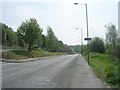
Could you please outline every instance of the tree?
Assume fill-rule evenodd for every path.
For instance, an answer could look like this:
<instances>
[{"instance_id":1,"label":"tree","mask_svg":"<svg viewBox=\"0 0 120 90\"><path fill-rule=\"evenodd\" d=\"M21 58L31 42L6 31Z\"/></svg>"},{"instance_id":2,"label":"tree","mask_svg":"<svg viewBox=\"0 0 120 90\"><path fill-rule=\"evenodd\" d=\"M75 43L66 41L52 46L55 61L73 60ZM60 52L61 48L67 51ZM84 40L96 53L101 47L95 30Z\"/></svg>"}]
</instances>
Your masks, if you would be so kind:
<instances>
[{"instance_id":1,"label":"tree","mask_svg":"<svg viewBox=\"0 0 120 90\"><path fill-rule=\"evenodd\" d=\"M18 45L17 44L18 41L17 36L11 27L9 27L6 25L2 23L0 23L0 26L2 26L2 44L10 46L14 45Z\"/></svg>"},{"instance_id":2,"label":"tree","mask_svg":"<svg viewBox=\"0 0 120 90\"><path fill-rule=\"evenodd\" d=\"M119 58L120 60L120 37L117 37L117 41L116 54L117 58Z\"/></svg>"},{"instance_id":3,"label":"tree","mask_svg":"<svg viewBox=\"0 0 120 90\"><path fill-rule=\"evenodd\" d=\"M117 44L117 31L115 25L111 24L108 25L104 27L108 28L107 29L106 38L106 46L108 47L110 47L106 49L110 49L109 48L112 50L112 48L115 53L115 48ZM109 51L110 51L111 50L109 50Z\"/></svg>"},{"instance_id":4,"label":"tree","mask_svg":"<svg viewBox=\"0 0 120 90\"><path fill-rule=\"evenodd\" d=\"M18 45L21 47L25 47L25 43L23 39L23 37L17 30L16 34L18 38Z\"/></svg>"},{"instance_id":5,"label":"tree","mask_svg":"<svg viewBox=\"0 0 120 90\"><path fill-rule=\"evenodd\" d=\"M53 52L57 50L57 43L58 39L57 38L52 30L52 28L50 27L48 27L46 39L46 49L49 51L53 51Z\"/></svg>"},{"instance_id":6,"label":"tree","mask_svg":"<svg viewBox=\"0 0 120 90\"><path fill-rule=\"evenodd\" d=\"M58 41L58 50L56 51L60 52L64 52L64 45L62 41Z\"/></svg>"},{"instance_id":7,"label":"tree","mask_svg":"<svg viewBox=\"0 0 120 90\"><path fill-rule=\"evenodd\" d=\"M103 53L105 52L104 44L103 40L98 37L94 37L96 38L93 38L91 42L89 43L90 47L90 51L92 52L96 52Z\"/></svg>"},{"instance_id":8,"label":"tree","mask_svg":"<svg viewBox=\"0 0 120 90\"><path fill-rule=\"evenodd\" d=\"M42 30L37 22L38 21L34 18L29 18L31 19L24 21L26 22L21 22L23 23L19 26L21 27L18 27L17 32L18 30L18 35L22 37L20 38L24 38L23 39L28 45L28 52L29 52L33 49L33 45L36 44L36 41L38 45L38 40L39 42L38 37L40 39L42 31Z\"/></svg>"},{"instance_id":9,"label":"tree","mask_svg":"<svg viewBox=\"0 0 120 90\"><path fill-rule=\"evenodd\" d=\"M81 49L81 46L79 45L74 45L69 47L73 48L74 51L78 53L80 53Z\"/></svg>"},{"instance_id":10,"label":"tree","mask_svg":"<svg viewBox=\"0 0 120 90\"><path fill-rule=\"evenodd\" d=\"M42 43L41 47L42 49L46 49L46 36L44 35L42 35Z\"/></svg>"}]
</instances>

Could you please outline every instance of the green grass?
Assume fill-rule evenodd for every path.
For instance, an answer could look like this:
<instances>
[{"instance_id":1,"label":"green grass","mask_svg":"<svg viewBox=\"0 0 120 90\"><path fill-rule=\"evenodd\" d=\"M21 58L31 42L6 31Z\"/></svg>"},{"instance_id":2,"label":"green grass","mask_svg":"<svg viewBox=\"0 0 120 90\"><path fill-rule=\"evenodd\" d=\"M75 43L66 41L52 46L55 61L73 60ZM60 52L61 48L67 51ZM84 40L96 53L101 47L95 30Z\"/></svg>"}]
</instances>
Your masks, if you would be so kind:
<instances>
[{"instance_id":1,"label":"green grass","mask_svg":"<svg viewBox=\"0 0 120 90\"><path fill-rule=\"evenodd\" d=\"M94 53L90 53L90 64L93 70L98 77L109 84L110 85L115 88L119 88L118 87L120 84L120 79L118 77L118 64L117 60L114 60L116 59L112 57L107 54Z\"/></svg>"},{"instance_id":2,"label":"green grass","mask_svg":"<svg viewBox=\"0 0 120 90\"><path fill-rule=\"evenodd\" d=\"M46 56L59 55L63 54L64 53L54 52L49 52L42 50L34 50L30 53L32 57L42 57Z\"/></svg>"},{"instance_id":3,"label":"green grass","mask_svg":"<svg viewBox=\"0 0 120 90\"><path fill-rule=\"evenodd\" d=\"M2 53L2 58L15 60L23 59L27 59L28 57L28 56L17 54L11 51L7 51Z\"/></svg>"},{"instance_id":4,"label":"green grass","mask_svg":"<svg viewBox=\"0 0 120 90\"><path fill-rule=\"evenodd\" d=\"M25 59L29 58L29 56L32 58L40 57L49 56L56 55L60 55L64 53L54 52L49 52L41 50L32 50L29 54L28 51L25 49L21 49L23 50L19 50L7 51L2 53L2 57L6 59L18 60Z\"/></svg>"}]
</instances>

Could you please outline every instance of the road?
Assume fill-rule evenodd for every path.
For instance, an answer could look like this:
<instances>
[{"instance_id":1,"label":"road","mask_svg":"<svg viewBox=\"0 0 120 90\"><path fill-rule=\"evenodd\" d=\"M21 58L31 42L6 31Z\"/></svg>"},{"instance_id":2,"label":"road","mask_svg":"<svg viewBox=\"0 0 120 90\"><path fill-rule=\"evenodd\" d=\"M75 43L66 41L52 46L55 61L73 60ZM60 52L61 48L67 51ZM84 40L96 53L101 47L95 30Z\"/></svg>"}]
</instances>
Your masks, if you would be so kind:
<instances>
[{"instance_id":1,"label":"road","mask_svg":"<svg viewBox=\"0 0 120 90\"><path fill-rule=\"evenodd\" d=\"M85 87L92 88L104 88L107 86L93 74L91 69L84 59L81 55L75 54L77 55L70 55L54 56L46 57L42 58L39 60L27 62L19 63L2 63L2 88L87 88Z\"/></svg>"}]
</instances>

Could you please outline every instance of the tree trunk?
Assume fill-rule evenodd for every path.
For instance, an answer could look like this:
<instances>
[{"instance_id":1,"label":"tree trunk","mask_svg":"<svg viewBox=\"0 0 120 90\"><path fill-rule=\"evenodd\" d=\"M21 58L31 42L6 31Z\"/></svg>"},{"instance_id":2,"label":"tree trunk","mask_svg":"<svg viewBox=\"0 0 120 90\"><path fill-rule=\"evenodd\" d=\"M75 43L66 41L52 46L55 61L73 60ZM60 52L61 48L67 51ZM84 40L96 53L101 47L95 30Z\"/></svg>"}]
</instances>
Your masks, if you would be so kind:
<instances>
[{"instance_id":1,"label":"tree trunk","mask_svg":"<svg viewBox=\"0 0 120 90\"><path fill-rule=\"evenodd\" d=\"M31 45L29 44L28 48L28 52L32 51L31 50Z\"/></svg>"},{"instance_id":2,"label":"tree trunk","mask_svg":"<svg viewBox=\"0 0 120 90\"><path fill-rule=\"evenodd\" d=\"M29 59L31 56L30 52L32 51L31 44L29 44L28 49L29 57L28 55Z\"/></svg>"}]
</instances>

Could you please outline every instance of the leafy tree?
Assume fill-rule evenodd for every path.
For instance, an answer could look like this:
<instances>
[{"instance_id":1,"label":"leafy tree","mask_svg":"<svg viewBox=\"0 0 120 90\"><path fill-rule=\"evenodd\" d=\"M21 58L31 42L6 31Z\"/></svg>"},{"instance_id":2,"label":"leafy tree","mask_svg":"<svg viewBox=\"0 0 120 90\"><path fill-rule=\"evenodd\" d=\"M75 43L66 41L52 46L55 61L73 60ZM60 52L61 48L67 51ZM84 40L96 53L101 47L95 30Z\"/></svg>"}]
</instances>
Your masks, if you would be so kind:
<instances>
[{"instance_id":1,"label":"leafy tree","mask_svg":"<svg viewBox=\"0 0 120 90\"><path fill-rule=\"evenodd\" d=\"M12 46L13 45L17 45L18 40L17 37L17 36L13 30L13 29L2 23L0 23L0 26L2 26L2 43L5 45Z\"/></svg>"},{"instance_id":2,"label":"leafy tree","mask_svg":"<svg viewBox=\"0 0 120 90\"><path fill-rule=\"evenodd\" d=\"M42 33L43 29L41 29L41 32L39 29L38 36L35 41L34 44L34 46L38 47L36 48L40 47L41 49L42 43Z\"/></svg>"},{"instance_id":3,"label":"leafy tree","mask_svg":"<svg viewBox=\"0 0 120 90\"><path fill-rule=\"evenodd\" d=\"M116 53L117 59L118 57L120 61L120 37L117 38L118 43L116 49Z\"/></svg>"},{"instance_id":4,"label":"leafy tree","mask_svg":"<svg viewBox=\"0 0 120 90\"><path fill-rule=\"evenodd\" d=\"M64 45L62 41L58 41L58 50L56 51L60 52L64 52Z\"/></svg>"},{"instance_id":5,"label":"leafy tree","mask_svg":"<svg viewBox=\"0 0 120 90\"><path fill-rule=\"evenodd\" d=\"M104 44L103 40L98 37L94 37L96 38L93 38L91 42L89 43L90 47L90 51L92 52L96 52L103 53L105 52Z\"/></svg>"},{"instance_id":6,"label":"leafy tree","mask_svg":"<svg viewBox=\"0 0 120 90\"><path fill-rule=\"evenodd\" d=\"M18 34L22 37L20 38L24 38L23 39L28 45L28 52L29 52L33 49L33 45L37 43L38 45L38 40L39 42L38 37L40 39L42 31L42 30L37 22L38 21L34 18L29 18L31 19L24 21L26 22L21 22L23 23L19 26L21 27L18 27Z\"/></svg>"},{"instance_id":7,"label":"leafy tree","mask_svg":"<svg viewBox=\"0 0 120 90\"><path fill-rule=\"evenodd\" d=\"M46 36L44 35L42 35L42 41L41 45L42 43L41 47L42 49L46 49Z\"/></svg>"},{"instance_id":8,"label":"leafy tree","mask_svg":"<svg viewBox=\"0 0 120 90\"><path fill-rule=\"evenodd\" d=\"M106 49L110 49L112 50L112 48L115 53L115 48L117 44L117 31L115 25L111 24L110 24L106 26L107 30L106 37L106 47L110 47ZM110 51L111 50L109 50L109 51Z\"/></svg>"},{"instance_id":9,"label":"leafy tree","mask_svg":"<svg viewBox=\"0 0 120 90\"><path fill-rule=\"evenodd\" d=\"M73 49L66 44L65 44L61 41L59 41L57 37L55 35L51 27L48 27L47 33L46 37L45 35L42 35L42 33L43 29L41 29L35 18L29 18L31 19L24 21L26 22L22 22L22 24L18 27L17 32L15 32L12 30L13 29L4 24L0 23L0 27L2 28L2 40L3 44L11 46L12 45L18 45L22 47L28 47L28 52L30 52L33 48L37 46L38 47L40 47L45 50L55 52L60 52L73 53Z\"/></svg>"},{"instance_id":10,"label":"leafy tree","mask_svg":"<svg viewBox=\"0 0 120 90\"><path fill-rule=\"evenodd\" d=\"M74 51L78 53L80 53L81 49L81 46L79 45L73 45L75 46L71 46L69 47L73 48Z\"/></svg>"},{"instance_id":11,"label":"leafy tree","mask_svg":"<svg viewBox=\"0 0 120 90\"><path fill-rule=\"evenodd\" d=\"M25 43L23 39L23 37L17 30L16 34L18 38L18 45L21 47L25 47Z\"/></svg>"},{"instance_id":12,"label":"leafy tree","mask_svg":"<svg viewBox=\"0 0 120 90\"><path fill-rule=\"evenodd\" d=\"M48 27L46 39L46 47L48 51L56 51L57 49L57 43L58 39L57 38L52 30L52 28L50 27Z\"/></svg>"},{"instance_id":13,"label":"leafy tree","mask_svg":"<svg viewBox=\"0 0 120 90\"><path fill-rule=\"evenodd\" d=\"M65 44L63 49L64 51L65 52L71 54L74 52L73 49L66 44Z\"/></svg>"}]
</instances>

